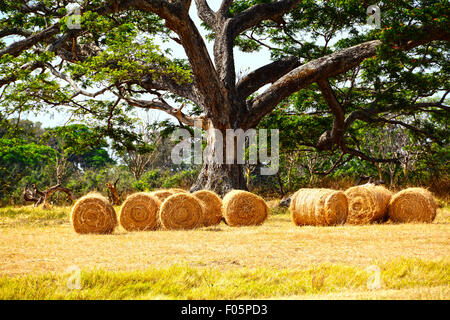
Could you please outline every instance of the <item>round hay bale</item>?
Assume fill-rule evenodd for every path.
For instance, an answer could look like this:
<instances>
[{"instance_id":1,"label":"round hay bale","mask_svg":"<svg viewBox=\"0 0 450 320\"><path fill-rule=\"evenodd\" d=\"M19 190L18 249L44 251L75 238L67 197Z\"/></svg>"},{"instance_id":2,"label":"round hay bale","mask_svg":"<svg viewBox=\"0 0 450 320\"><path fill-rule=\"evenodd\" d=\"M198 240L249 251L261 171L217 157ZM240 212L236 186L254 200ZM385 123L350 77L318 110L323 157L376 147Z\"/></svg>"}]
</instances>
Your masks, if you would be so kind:
<instances>
[{"instance_id":1,"label":"round hay bale","mask_svg":"<svg viewBox=\"0 0 450 320\"><path fill-rule=\"evenodd\" d=\"M362 185L349 188L345 191L348 201L348 212L347 223L357 225L383 221L387 214L387 207L391 198L392 194L389 190L381 186L367 185Z\"/></svg>"},{"instance_id":2,"label":"round hay bale","mask_svg":"<svg viewBox=\"0 0 450 320\"><path fill-rule=\"evenodd\" d=\"M174 194L177 193L189 193L188 191L180 188L169 188L171 189L167 189L170 191L174 193Z\"/></svg>"},{"instance_id":3,"label":"round hay bale","mask_svg":"<svg viewBox=\"0 0 450 320\"><path fill-rule=\"evenodd\" d=\"M158 215L161 202L154 196L149 193L144 192L141 192L130 195L122 205L120 211L120 223L125 230L130 231L136 231L155 230L158 226Z\"/></svg>"},{"instance_id":4,"label":"round hay bale","mask_svg":"<svg viewBox=\"0 0 450 320\"><path fill-rule=\"evenodd\" d=\"M227 224L230 226L249 226L262 224L267 218L269 213L269 209L264 199L252 193L240 190L232 190L225 195L223 199L223 214Z\"/></svg>"},{"instance_id":5,"label":"round hay bale","mask_svg":"<svg viewBox=\"0 0 450 320\"><path fill-rule=\"evenodd\" d=\"M150 193L151 195L156 197L161 203L165 201L165 199L166 199L172 195L176 193L175 192L168 190L160 189L162 190L157 190Z\"/></svg>"},{"instance_id":6,"label":"round hay bale","mask_svg":"<svg viewBox=\"0 0 450 320\"><path fill-rule=\"evenodd\" d=\"M292 195L289 210L291 214L292 221L298 226L311 225L315 226L319 225L324 226L328 226L344 224L347 218L348 210L348 202L344 192L330 189L306 189L300 189Z\"/></svg>"},{"instance_id":7,"label":"round hay bale","mask_svg":"<svg viewBox=\"0 0 450 320\"><path fill-rule=\"evenodd\" d=\"M75 232L82 234L107 234L112 233L117 225L117 217L114 209L107 199L100 194L94 193L90 193L80 198L72 208L71 217L72 224Z\"/></svg>"},{"instance_id":8,"label":"round hay bale","mask_svg":"<svg viewBox=\"0 0 450 320\"><path fill-rule=\"evenodd\" d=\"M432 193L425 189L421 188L409 188L399 192L392 197L388 207L388 217L395 222L426 222L431 223L436 216L437 206Z\"/></svg>"},{"instance_id":9,"label":"round hay bale","mask_svg":"<svg viewBox=\"0 0 450 320\"><path fill-rule=\"evenodd\" d=\"M207 190L200 190L193 193L193 197L194 196L204 202L205 208L205 213L203 222L203 226L211 226L219 224L223 216L222 209L222 201L220 197L215 193L211 191Z\"/></svg>"},{"instance_id":10,"label":"round hay bale","mask_svg":"<svg viewBox=\"0 0 450 320\"><path fill-rule=\"evenodd\" d=\"M201 200L187 193L178 193L170 196L163 202L160 208L159 215L162 226L166 229L173 230L180 230L193 229L202 226L205 208Z\"/></svg>"}]
</instances>

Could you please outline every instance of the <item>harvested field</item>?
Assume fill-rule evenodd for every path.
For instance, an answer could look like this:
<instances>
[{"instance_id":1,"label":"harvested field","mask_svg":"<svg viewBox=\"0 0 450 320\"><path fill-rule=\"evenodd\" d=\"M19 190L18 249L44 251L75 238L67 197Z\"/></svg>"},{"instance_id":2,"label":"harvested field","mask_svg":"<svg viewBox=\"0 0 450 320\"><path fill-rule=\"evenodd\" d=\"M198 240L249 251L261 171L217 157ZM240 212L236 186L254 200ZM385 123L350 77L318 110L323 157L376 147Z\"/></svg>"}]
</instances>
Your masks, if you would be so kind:
<instances>
[{"instance_id":1,"label":"harvested field","mask_svg":"<svg viewBox=\"0 0 450 320\"><path fill-rule=\"evenodd\" d=\"M150 267L166 267L181 263L193 267L213 267L221 269L266 267L271 268L300 268L323 263L337 263L358 266L365 266L378 262L383 262L405 257L429 260L450 259L450 211L448 207L444 209L438 209L438 215L432 224L393 224L354 226L348 225L333 227L298 227L292 224L289 214L272 215L263 226L234 228L221 224L217 226L185 231L177 231L127 232L119 226L112 235L79 235L74 232L69 223L69 208L55 212L29 208L29 213L24 209L0 208L0 275L38 274L49 272L61 272L70 266L75 265L83 269L100 268L108 270L144 270Z\"/></svg>"}]
</instances>

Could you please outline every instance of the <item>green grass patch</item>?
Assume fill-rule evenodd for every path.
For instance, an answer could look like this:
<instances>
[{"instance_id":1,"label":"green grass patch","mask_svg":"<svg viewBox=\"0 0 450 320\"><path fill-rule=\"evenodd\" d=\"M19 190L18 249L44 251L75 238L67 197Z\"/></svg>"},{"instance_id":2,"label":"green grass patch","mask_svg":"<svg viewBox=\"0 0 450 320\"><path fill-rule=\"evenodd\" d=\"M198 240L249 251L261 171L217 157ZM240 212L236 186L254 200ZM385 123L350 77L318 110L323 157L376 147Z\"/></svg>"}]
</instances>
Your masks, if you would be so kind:
<instances>
[{"instance_id":1,"label":"green grass patch","mask_svg":"<svg viewBox=\"0 0 450 320\"><path fill-rule=\"evenodd\" d=\"M269 268L221 270L212 268L194 268L183 265L175 265L168 268L155 268L144 271L118 272L99 270L81 271L81 290L69 290L67 284L75 274L57 274L31 275L16 277L0 276L0 299L241 299L253 299L277 297L304 296L333 293L341 291L370 292L367 286L373 273L362 267L330 264L324 264L305 269L273 269ZM381 284L381 289L403 289L445 286L450 286L450 261L426 261L415 259L401 259L379 265Z\"/></svg>"},{"instance_id":2,"label":"green grass patch","mask_svg":"<svg viewBox=\"0 0 450 320\"><path fill-rule=\"evenodd\" d=\"M11 227L15 226L38 225L51 225L67 223L69 221L70 213L70 207L56 207L49 209L44 209L40 207L26 206L20 207L8 207L0 208L0 227L3 226Z\"/></svg>"},{"instance_id":3,"label":"green grass patch","mask_svg":"<svg viewBox=\"0 0 450 320\"><path fill-rule=\"evenodd\" d=\"M289 214L289 212L288 208L284 207L274 207L269 209L270 211L270 215L282 215Z\"/></svg>"}]
</instances>

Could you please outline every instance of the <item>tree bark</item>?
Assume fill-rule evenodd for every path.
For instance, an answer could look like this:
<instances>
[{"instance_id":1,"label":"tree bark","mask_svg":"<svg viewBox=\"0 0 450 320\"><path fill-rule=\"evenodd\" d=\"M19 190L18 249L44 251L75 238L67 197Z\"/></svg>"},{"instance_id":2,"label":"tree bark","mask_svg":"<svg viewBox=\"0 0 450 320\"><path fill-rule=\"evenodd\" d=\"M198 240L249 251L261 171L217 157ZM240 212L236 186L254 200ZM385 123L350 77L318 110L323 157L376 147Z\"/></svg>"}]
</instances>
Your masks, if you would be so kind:
<instances>
[{"instance_id":1,"label":"tree bark","mask_svg":"<svg viewBox=\"0 0 450 320\"><path fill-rule=\"evenodd\" d=\"M244 168L243 164L238 163L237 159L236 144L236 138L232 147L226 145L226 129L222 129L222 130L212 127L208 130L207 147L203 153L203 163L202 168L196 181L189 191L193 192L204 189L212 190L221 195L223 195L233 189L242 189L247 190L246 181L243 172ZM234 156L233 163L226 163L227 146L229 148L234 148L233 152Z\"/></svg>"},{"instance_id":2,"label":"tree bark","mask_svg":"<svg viewBox=\"0 0 450 320\"><path fill-rule=\"evenodd\" d=\"M47 202L51 198L52 194L58 191L66 193L68 198L73 202L74 198L72 191L70 189L63 187L59 184L48 188L44 191L40 191L34 183L31 190L26 186L23 190L23 197L24 201L29 202L33 202L35 207L41 205L45 209L49 207Z\"/></svg>"},{"instance_id":3,"label":"tree bark","mask_svg":"<svg viewBox=\"0 0 450 320\"><path fill-rule=\"evenodd\" d=\"M242 175L243 165L237 164L225 164L207 163L205 162L195 183L191 188L190 192L193 192L204 189L214 191L220 195L224 195L229 191L235 189L241 189L245 190L247 189L244 176Z\"/></svg>"},{"instance_id":4,"label":"tree bark","mask_svg":"<svg viewBox=\"0 0 450 320\"><path fill-rule=\"evenodd\" d=\"M113 205L117 205L118 206L122 204L119 193L117 189L117 184L119 180L118 178L114 183L114 184L107 182L106 185L110 193L110 201Z\"/></svg>"}]
</instances>

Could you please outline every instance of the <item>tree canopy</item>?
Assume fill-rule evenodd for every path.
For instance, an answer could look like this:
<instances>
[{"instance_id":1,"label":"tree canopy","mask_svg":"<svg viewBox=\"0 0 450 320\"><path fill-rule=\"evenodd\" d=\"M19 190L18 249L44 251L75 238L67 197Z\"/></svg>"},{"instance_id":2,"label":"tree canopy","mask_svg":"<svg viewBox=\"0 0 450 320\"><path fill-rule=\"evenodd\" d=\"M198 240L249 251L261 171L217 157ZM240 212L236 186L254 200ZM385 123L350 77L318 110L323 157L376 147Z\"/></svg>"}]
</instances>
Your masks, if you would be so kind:
<instances>
[{"instance_id":1,"label":"tree canopy","mask_svg":"<svg viewBox=\"0 0 450 320\"><path fill-rule=\"evenodd\" d=\"M66 5L75 1L52 0L32 1L6 1L0 3L0 107L3 117L16 117L26 111L45 112L57 107L72 112L74 120L85 120L100 136L108 136L118 143L131 145L136 136L131 111L135 108L162 110L172 116L179 125L193 126L198 120L203 129L247 129L256 127L266 120L277 126L289 137L319 151L337 153L340 164L352 157L383 163L399 161L398 157L372 154L364 145L364 137L359 131L362 126L374 128L390 124L402 127L412 132L418 140L437 144L442 147L448 144L449 38L449 1L390 1L381 6L381 29L366 28L368 2L352 0L315 1L311 0L223 0L217 10L213 11L206 0L195 0L196 11L208 33L204 38L189 14L192 1L136 0L81 0L81 29L68 29ZM228 166L205 162L193 190L203 188L224 192L232 188L244 187L241 164ZM260 49L269 50L273 62L238 77L234 59L234 49L257 54ZM183 46L186 59L172 57L170 50L161 50L161 41ZM206 41L214 43L212 55L207 51Z\"/></svg>"}]
</instances>

